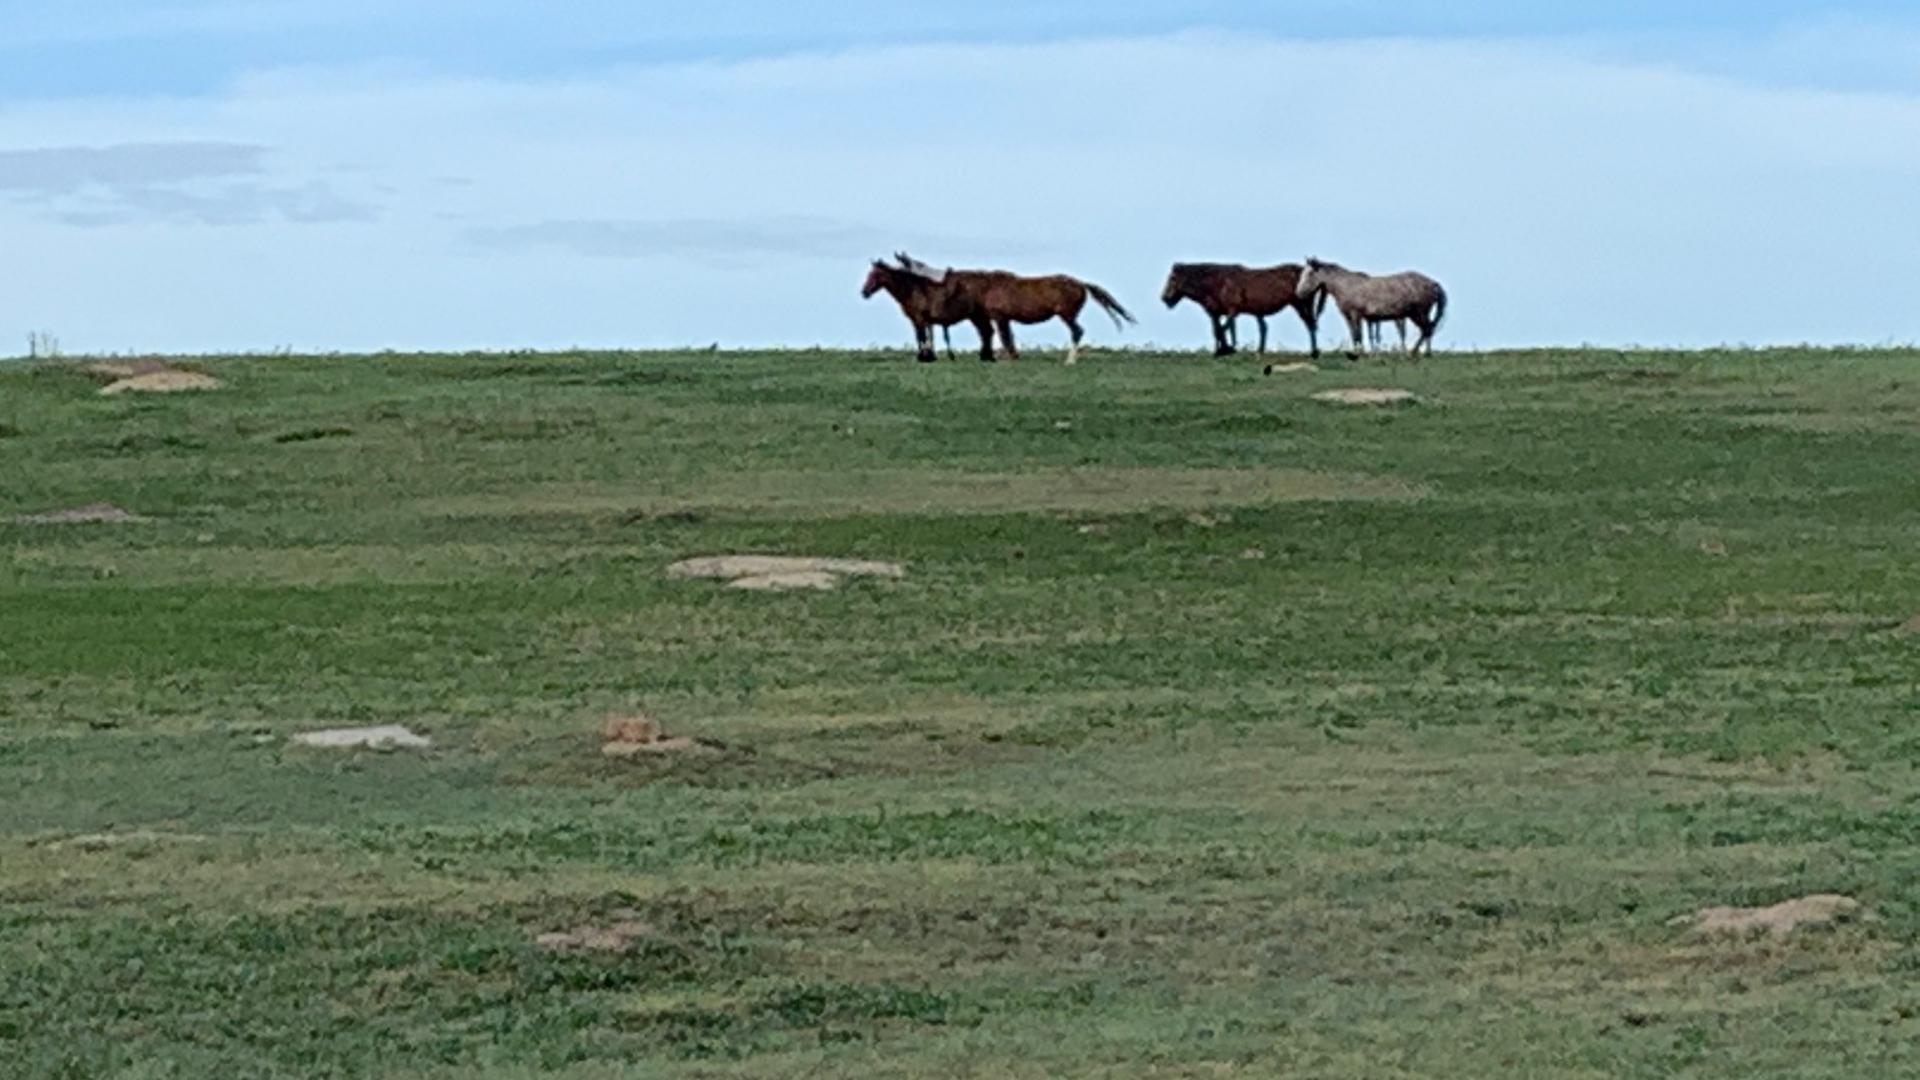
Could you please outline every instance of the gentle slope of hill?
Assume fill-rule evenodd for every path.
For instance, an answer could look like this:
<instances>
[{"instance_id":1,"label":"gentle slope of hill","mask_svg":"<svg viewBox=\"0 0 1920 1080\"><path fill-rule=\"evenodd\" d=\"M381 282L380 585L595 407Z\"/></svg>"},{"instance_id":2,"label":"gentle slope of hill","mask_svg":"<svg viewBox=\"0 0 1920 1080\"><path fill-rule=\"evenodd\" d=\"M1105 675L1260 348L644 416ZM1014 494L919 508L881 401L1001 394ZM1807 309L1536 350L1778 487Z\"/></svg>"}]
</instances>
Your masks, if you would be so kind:
<instances>
[{"instance_id":1,"label":"gentle slope of hill","mask_svg":"<svg viewBox=\"0 0 1920 1080\"><path fill-rule=\"evenodd\" d=\"M1256 362L1138 355L921 366L876 354L613 354L200 360L218 390L112 396L65 364L0 369L0 1059L18 1076L482 1076L821 1075L1890 1076L1920 1043L1920 801L1920 353L1613 353L1566 351L1383 361L1263 378ZM1668 921L1719 905L1762 906L1821 893L1859 900L1860 917L1777 936L1708 938ZM669 574L681 560L739 554L820 557L805 588L733 588L727 575ZM689 742L682 753L602 754L605 719L643 712ZM293 744L298 732L390 724L431 744L339 751ZM1331 388L1408 389L1415 404L1351 407L1313 399Z\"/></svg>"}]
</instances>

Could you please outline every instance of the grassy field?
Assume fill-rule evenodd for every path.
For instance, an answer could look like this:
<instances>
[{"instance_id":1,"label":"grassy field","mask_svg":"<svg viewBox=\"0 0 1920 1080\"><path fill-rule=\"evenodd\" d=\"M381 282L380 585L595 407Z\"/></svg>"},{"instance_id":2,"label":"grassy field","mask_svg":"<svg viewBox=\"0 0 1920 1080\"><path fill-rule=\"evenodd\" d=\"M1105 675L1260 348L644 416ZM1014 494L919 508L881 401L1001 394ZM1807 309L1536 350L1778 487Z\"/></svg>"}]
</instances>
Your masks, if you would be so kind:
<instances>
[{"instance_id":1,"label":"grassy field","mask_svg":"<svg viewBox=\"0 0 1920 1080\"><path fill-rule=\"evenodd\" d=\"M1913 1070L1920 1046L1920 636L1900 629L1920 612L1920 353L1506 353L1262 378L1253 363L1142 355L918 366L893 356L607 354L206 360L224 391L107 398L69 364L0 369L0 1076L161 1078L794 1076L1887 1077ZM675 559L740 551L898 560L908 575L819 593L749 593L663 575ZM1667 924L1676 914L1828 891L1859 897L1876 918L1777 940L1702 941ZM623 762L599 754L600 721L639 709L725 750ZM290 746L299 730L390 722L432 735L432 750L340 753ZM536 936L623 920L645 924L626 954L546 952ZM151 520L91 526L9 524L12 515L108 501ZM1342 409L1309 396L1338 386L1406 387L1424 398L1410 408Z\"/></svg>"}]
</instances>

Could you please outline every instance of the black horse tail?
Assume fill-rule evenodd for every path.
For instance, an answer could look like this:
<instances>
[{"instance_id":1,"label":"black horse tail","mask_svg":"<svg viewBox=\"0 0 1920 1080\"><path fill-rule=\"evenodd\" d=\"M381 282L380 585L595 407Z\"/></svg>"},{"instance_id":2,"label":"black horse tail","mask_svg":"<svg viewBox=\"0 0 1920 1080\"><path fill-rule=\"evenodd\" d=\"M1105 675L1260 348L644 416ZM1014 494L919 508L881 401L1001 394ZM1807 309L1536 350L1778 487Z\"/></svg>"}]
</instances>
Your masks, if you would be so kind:
<instances>
[{"instance_id":1,"label":"black horse tail","mask_svg":"<svg viewBox=\"0 0 1920 1080\"><path fill-rule=\"evenodd\" d=\"M1123 307L1111 293L1100 286L1090 283L1083 283L1091 296L1113 319L1118 329L1124 329L1125 323L1137 323L1135 317Z\"/></svg>"}]
</instances>

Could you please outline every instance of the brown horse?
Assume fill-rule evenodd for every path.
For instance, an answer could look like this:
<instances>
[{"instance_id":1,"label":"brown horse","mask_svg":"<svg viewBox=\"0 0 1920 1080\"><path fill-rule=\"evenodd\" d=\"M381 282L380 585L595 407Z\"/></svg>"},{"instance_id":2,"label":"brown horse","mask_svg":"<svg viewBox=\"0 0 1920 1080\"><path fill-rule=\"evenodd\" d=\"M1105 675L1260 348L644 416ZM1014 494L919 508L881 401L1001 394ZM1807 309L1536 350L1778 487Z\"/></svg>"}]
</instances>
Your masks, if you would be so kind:
<instances>
[{"instance_id":1,"label":"brown horse","mask_svg":"<svg viewBox=\"0 0 1920 1080\"><path fill-rule=\"evenodd\" d=\"M1235 264L1197 263L1175 263L1170 273L1161 298L1171 310L1183 299L1190 299L1211 316L1216 356L1232 355L1237 349L1237 318L1243 314L1254 315L1260 329L1259 352L1265 354L1268 337L1267 318L1291 307L1309 331L1312 356L1318 357L1317 326L1326 299L1298 289L1303 267L1298 264L1285 264L1269 268L1252 268Z\"/></svg>"},{"instance_id":2,"label":"brown horse","mask_svg":"<svg viewBox=\"0 0 1920 1080\"><path fill-rule=\"evenodd\" d=\"M1111 317L1120 331L1137 320L1112 294L1097 284L1059 273L1045 277L1021 277L1002 270L991 273L960 273L960 284L999 333L1008 357L1020 360L1020 346L1014 342L1014 323L1033 326L1057 319L1069 326L1068 363L1079 363L1079 345L1087 333L1078 322L1089 298ZM983 348L980 359L994 359L990 348Z\"/></svg>"},{"instance_id":3,"label":"brown horse","mask_svg":"<svg viewBox=\"0 0 1920 1080\"><path fill-rule=\"evenodd\" d=\"M937 360L934 345L934 329L939 328L946 337L949 359L952 355L950 327L959 322L973 322L985 336L991 333L990 324L975 317L974 304L957 289L953 271L938 271L900 255L900 266L892 266L881 260L875 260L862 288L862 297L869 299L883 289L895 300L914 328L918 360L923 363Z\"/></svg>"},{"instance_id":4,"label":"brown horse","mask_svg":"<svg viewBox=\"0 0 1920 1080\"><path fill-rule=\"evenodd\" d=\"M1078 350L1085 333L1078 320L1090 297L1114 319L1117 329L1136 319L1109 292L1098 285L1065 275L1025 277L1001 271L947 271L947 278L973 305L973 319L982 332L982 361L994 360L989 325L997 331L1010 358L1017 360L1020 354L1012 330L1013 324L1038 325L1059 317L1070 330L1070 344L1066 364L1077 364Z\"/></svg>"}]
</instances>

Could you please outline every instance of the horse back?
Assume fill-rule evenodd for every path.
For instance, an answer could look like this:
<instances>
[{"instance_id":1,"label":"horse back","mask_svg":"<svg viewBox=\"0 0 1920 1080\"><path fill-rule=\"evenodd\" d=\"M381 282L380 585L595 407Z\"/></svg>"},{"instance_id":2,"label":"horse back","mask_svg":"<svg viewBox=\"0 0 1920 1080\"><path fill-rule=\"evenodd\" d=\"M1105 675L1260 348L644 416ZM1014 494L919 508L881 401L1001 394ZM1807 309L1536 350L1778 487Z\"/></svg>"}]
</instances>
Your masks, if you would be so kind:
<instances>
[{"instance_id":1,"label":"horse back","mask_svg":"<svg viewBox=\"0 0 1920 1080\"><path fill-rule=\"evenodd\" d=\"M1296 264L1283 264L1275 267L1243 270L1239 277L1238 287L1243 311L1248 314L1263 316L1275 314L1292 305L1298 297L1298 284L1303 268Z\"/></svg>"}]
</instances>

